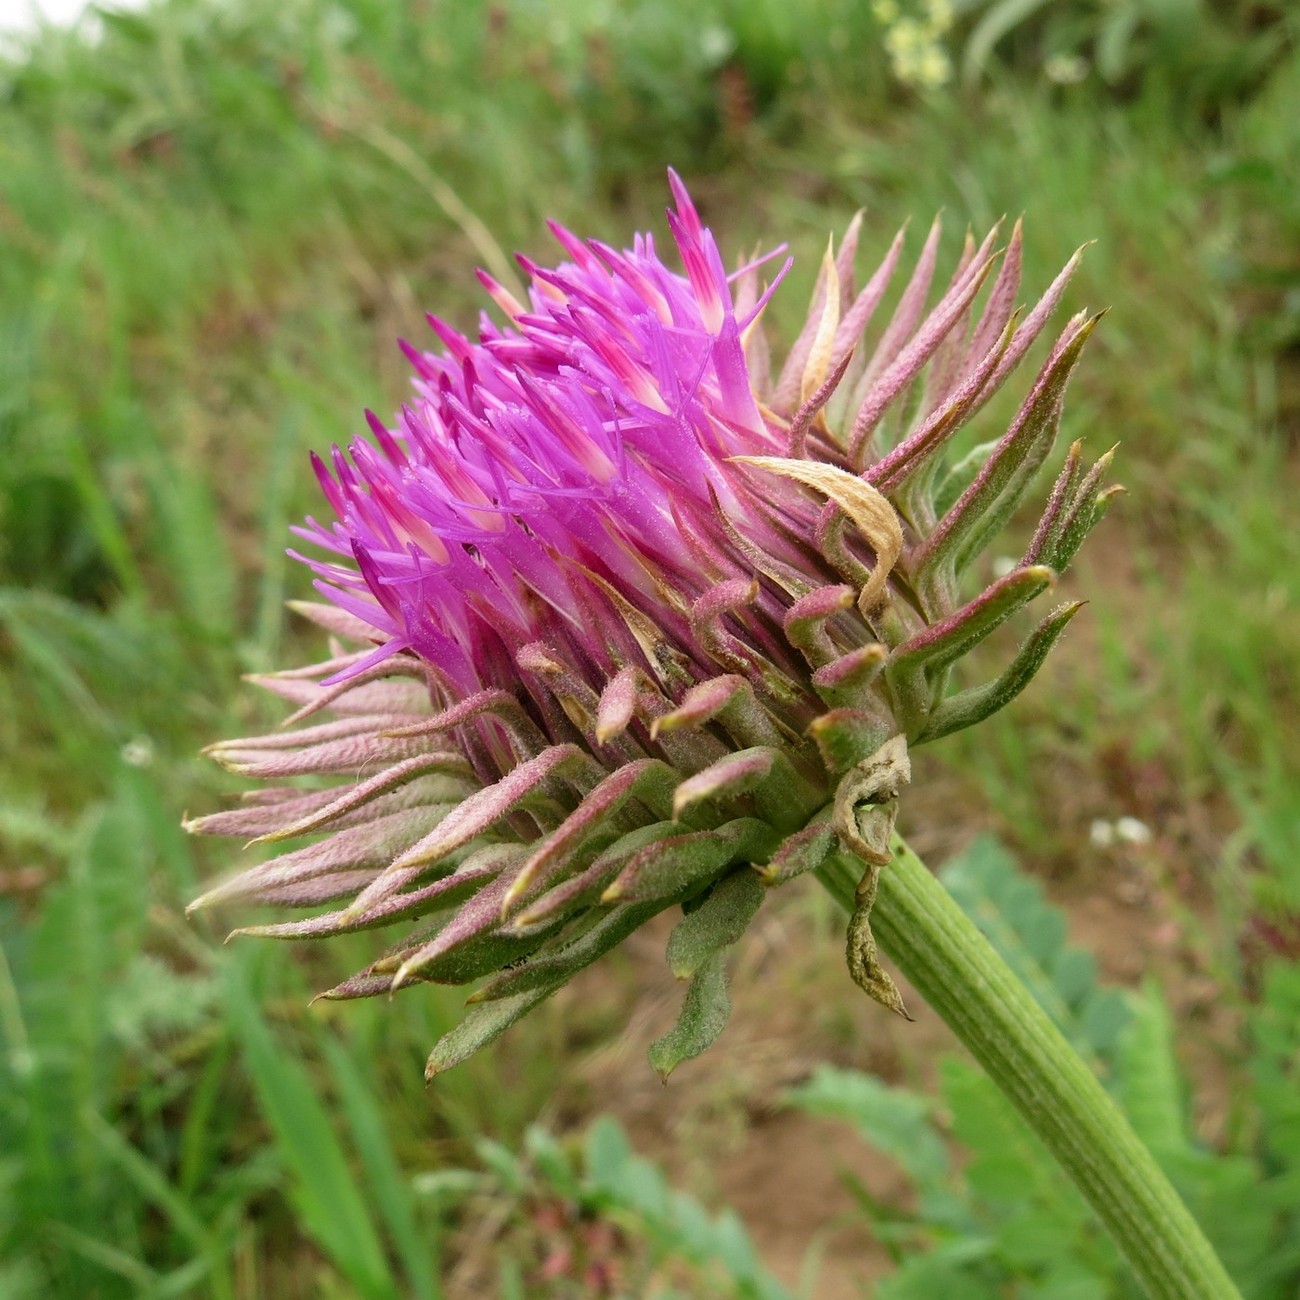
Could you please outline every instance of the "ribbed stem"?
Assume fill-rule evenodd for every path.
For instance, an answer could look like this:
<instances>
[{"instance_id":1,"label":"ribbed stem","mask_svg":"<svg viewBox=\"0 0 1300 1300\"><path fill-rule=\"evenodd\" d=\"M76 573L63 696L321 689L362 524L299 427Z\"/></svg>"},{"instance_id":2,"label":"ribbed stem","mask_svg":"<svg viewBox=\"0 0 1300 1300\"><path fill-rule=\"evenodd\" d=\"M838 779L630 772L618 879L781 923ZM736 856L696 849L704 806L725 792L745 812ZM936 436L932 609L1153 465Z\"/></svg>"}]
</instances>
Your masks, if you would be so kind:
<instances>
[{"instance_id":1,"label":"ribbed stem","mask_svg":"<svg viewBox=\"0 0 1300 1300\"><path fill-rule=\"evenodd\" d=\"M895 835L893 861L880 872L879 889L870 921L880 947L960 1039L1032 1127L1090 1203L1154 1300L1240 1300L1240 1295L1191 1214L1113 1100L1020 981L920 859ZM852 856L834 854L817 873L828 891L850 912L862 867Z\"/></svg>"}]
</instances>

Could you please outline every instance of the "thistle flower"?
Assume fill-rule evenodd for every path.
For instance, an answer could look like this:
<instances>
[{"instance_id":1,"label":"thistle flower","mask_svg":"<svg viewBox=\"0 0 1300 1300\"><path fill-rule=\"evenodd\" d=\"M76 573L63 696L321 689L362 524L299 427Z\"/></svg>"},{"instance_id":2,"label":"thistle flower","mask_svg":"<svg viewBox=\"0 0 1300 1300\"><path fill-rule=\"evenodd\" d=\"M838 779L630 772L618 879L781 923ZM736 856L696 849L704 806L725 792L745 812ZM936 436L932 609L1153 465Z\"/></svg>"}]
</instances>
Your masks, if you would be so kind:
<instances>
[{"instance_id":1,"label":"thistle flower","mask_svg":"<svg viewBox=\"0 0 1300 1300\"><path fill-rule=\"evenodd\" d=\"M771 889L847 848L865 867L847 947L854 979L901 1012L896 989L877 961L868 916L910 747L974 724L1009 702L1031 678L1079 605L1048 612L993 681L950 691L955 662L1056 580L1117 489L1103 487L1109 452L1089 468L1072 445L1022 560L976 595L963 594L963 579L1026 493L1054 444L1067 382L1097 318L1074 317L1057 336L1011 423L995 441L954 459L952 441L1010 377L1054 313L1078 254L1023 318L1015 310L1022 258L1019 224L999 254L996 231L966 245L939 300L927 310L939 249L937 221L883 329L871 329L901 260L902 234L862 288L854 287L859 218L824 259L806 323L774 378L761 317L786 268L764 285L765 257L730 275L680 180L669 173L675 205L667 221L683 270L669 269L646 234L623 252L551 226L567 260L552 268L519 259L531 282L526 303L480 272L500 319L483 315L475 342L435 317L436 353L401 345L415 370L414 393L392 428L370 414L371 435L313 462L333 518L298 528L325 602L295 606L334 638L325 663L254 679L297 708L278 732L216 744L210 752L228 770L275 783L188 828L267 844L316 837L209 890L194 907L239 901L327 911L236 932L299 940L414 922L376 961L322 996L348 1000L424 983L481 983L467 1017L432 1050L430 1075L474 1052L658 912L681 905L667 960L689 985L678 1024L650 1050L663 1075L714 1040L728 1014L724 960ZM283 783L301 777L337 779L322 788Z\"/></svg>"}]
</instances>

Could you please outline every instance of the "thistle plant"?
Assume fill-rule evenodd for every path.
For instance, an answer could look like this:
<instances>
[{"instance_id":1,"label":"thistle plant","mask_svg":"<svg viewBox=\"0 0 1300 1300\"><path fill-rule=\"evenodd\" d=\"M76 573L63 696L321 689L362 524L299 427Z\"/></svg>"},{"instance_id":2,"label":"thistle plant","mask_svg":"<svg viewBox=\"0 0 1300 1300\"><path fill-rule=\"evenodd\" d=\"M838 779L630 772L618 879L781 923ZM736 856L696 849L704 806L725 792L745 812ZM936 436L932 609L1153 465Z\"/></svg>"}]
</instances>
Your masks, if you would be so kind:
<instances>
[{"instance_id":1,"label":"thistle plant","mask_svg":"<svg viewBox=\"0 0 1300 1300\"><path fill-rule=\"evenodd\" d=\"M432 983L476 984L465 1019L432 1048L429 1077L467 1058L662 910L680 908L666 957L686 988L678 1023L650 1048L661 1076L711 1045L728 1019L725 959L773 888L813 872L850 907L846 954L852 979L884 1005L907 1015L872 933L994 1074L1076 1177L1157 1295L1233 1294L1193 1223L1084 1069L1084 1100L1059 1099L1049 1078L1071 1052L1022 989L998 987L997 959L892 831L911 749L982 721L1021 692L1080 607L1071 602L1046 611L990 679L956 687L958 661L1054 584L1119 489L1106 484L1111 452L1087 464L1079 442L1068 448L1020 562L991 583L978 580L980 558L1035 484L1056 442L1067 384L1098 318L1079 314L1047 334L1078 253L1027 312L1020 313L1021 230L968 240L938 295L939 224L904 278L901 234L862 287L854 277L860 219L826 252L803 330L775 366L763 314L790 265L761 257L730 275L681 182L669 174L675 203L667 222L683 270L670 270L648 234L621 251L552 226L565 259L554 268L519 259L530 282L525 298L480 272L497 315L483 314L475 341L431 316L437 351L404 345L415 388L392 428L370 414L370 436L313 463L332 517L297 529L324 602L295 606L332 637L324 663L254 679L295 707L279 731L213 746L223 767L271 783L188 829L271 844L314 837L211 888L194 907L241 902L313 909L310 915L237 931L296 940L401 925L400 936L368 966L321 996L349 1000ZM972 449L967 431L1043 337L1048 345L1013 417ZM1170 1219L1145 1265L1152 1216ZM905 280L889 314L882 309L896 275ZM1096 1143L1114 1148L1096 1179Z\"/></svg>"}]
</instances>

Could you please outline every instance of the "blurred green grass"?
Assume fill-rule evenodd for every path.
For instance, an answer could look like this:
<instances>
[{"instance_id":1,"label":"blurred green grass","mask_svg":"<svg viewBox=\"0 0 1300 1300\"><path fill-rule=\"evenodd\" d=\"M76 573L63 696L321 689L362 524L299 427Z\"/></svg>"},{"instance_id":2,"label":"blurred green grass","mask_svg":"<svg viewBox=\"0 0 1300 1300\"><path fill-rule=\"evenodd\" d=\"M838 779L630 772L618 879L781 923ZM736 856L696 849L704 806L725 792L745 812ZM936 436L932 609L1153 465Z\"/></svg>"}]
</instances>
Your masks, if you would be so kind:
<instances>
[{"instance_id":1,"label":"blurred green grass","mask_svg":"<svg viewBox=\"0 0 1300 1300\"><path fill-rule=\"evenodd\" d=\"M1091 631L1074 636L1047 679L1011 711L922 761L956 777L966 810L1039 858L1087 871L1088 820L1127 812L1172 826L1170 852L1222 898L1214 958L1235 974L1241 934L1257 913L1286 922L1300 906L1300 546L1293 339L1298 199L1285 168L1297 131L1286 110L1300 60L1287 53L1257 96L1191 105L1157 77L1121 96L1091 81L1062 87L1021 68L970 90L913 98L889 82L875 20L850 0L571 5L295 0L274 7L168 0L142 15L103 15L98 39L51 31L0 70L0 930L0 1295L436 1295L442 1216L398 1175L466 1156L482 1135L512 1144L548 1102L569 1029L548 1013L425 1097L418 1063L461 1003L454 991L325 1013L305 1011L308 993L362 960L363 945L294 960L282 949L217 948L212 928L183 921L183 903L228 863L178 830L181 811L213 808L230 783L195 754L211 738L248 731L262 716L237 676L294 658L282 603L309 585L283 554L287 526L315 504L305 451L352 435L364 406L391 407L406 384L394 338L421 331L424 306L468 324L477 302L470 267L545 248L545 216L615 241L659 221L666 163L686 173L726 248L790 240L800 260L775 319L797 320L825 233L865 206L868 247L944 208L953 248L965 227L1025 213L1027 284L1043 283L1076 245L1094 239L1070 301L1113 308L1074 390L1064 432L1099 450L1118 440L1130 495L1069 592L1088 595Z\"/></svg>"}]
</instances>

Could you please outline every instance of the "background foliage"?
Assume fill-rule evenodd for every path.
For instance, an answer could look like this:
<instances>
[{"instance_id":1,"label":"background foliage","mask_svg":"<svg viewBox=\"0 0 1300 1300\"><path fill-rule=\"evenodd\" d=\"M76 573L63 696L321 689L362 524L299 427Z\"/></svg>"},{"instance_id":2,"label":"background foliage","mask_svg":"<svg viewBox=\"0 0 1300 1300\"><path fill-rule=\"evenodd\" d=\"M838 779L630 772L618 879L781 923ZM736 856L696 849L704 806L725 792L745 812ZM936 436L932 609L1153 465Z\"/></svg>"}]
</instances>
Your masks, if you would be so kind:
<instances>
[{"instance_id":1,"label":"background foliage","mask_svg":"<svg viewBox=\"0 0 1300 1300\"><path fill-rule=\"evenodd\" d=\"M1066 434L1121 448L1129 496L1073 582L1093 603L1047 682L984 727L921 758L906 828L937 859L988 826L1070 903L1064 918L1000 850L976 846L953 869L953 886L1096 1060L1218 1239L1248 1296L1294 1295L1300 1235L1300 791L1300 532L1296 531L1300 214L1294 171L1300 56L1285 5L979 0L949 8L843 0L464 2L166 0L138 16L106 13L73 32L46 30L0 64L0 1275L0 1296L434 1296L488 1284L504 1294L699 1294L700 1280L746 1297L814 1290L817 1260L779 1282L734 1214L692 1200L629 1150L605 1103L565 1081L626 1016L569 1004L423 1091L423 1052L459 1011L454 993L309 1012L307 995L362 955L221 946L181 914L198 883L228 865L177 829L182 810L211 810L232 786L195 752L260 720L237 675L294 660L299 650L281 607L307 584L282 553L288 524L314 504L304 453L354 432L360 408L397 402L406 380L392 339L419 330L422 306L469 323L475 265L544 249L544 216L614 241L659 222L667 162L686 174L728 249L790 239L800 261L774 312L795 321L825 232L865 205L870 247L943 207L949 238L1023 210L1029 280L1043 282L1074 246L1093 238L1072 302L1113 307L1072 395ZM856 1179L857 1216L899 1267L878 1295L1126 1296L1124 1275L1083 1211L969 1064L914 1052L874 1079L855 1040L827 1034L828 1065L789 1094L799 1112L849 1120L907 1175L909 1203L881 1202ZM1150 925L1124 933L1153 974L1126 997L1107 987L1065 932L1121 885L1141 892ZM788 923L830 975L810 993L833 1025L859 1013L817 903L794 900ZM747 1124L735 1099L717 1124ZM475 1268L510 1260L487 1284Z\"/></svg>"}]
</instances>

